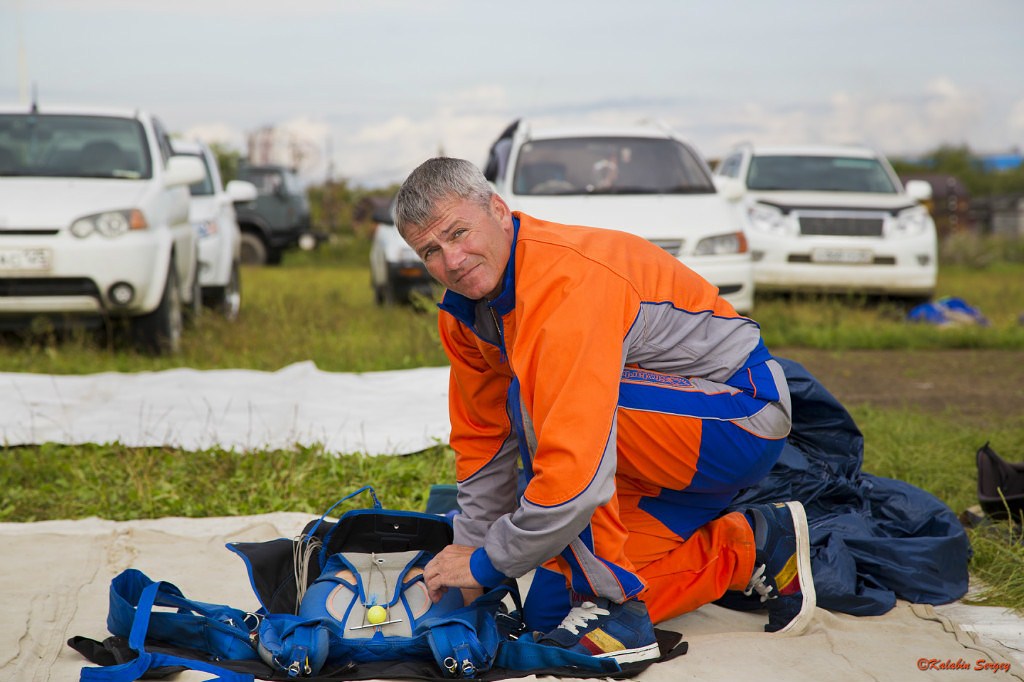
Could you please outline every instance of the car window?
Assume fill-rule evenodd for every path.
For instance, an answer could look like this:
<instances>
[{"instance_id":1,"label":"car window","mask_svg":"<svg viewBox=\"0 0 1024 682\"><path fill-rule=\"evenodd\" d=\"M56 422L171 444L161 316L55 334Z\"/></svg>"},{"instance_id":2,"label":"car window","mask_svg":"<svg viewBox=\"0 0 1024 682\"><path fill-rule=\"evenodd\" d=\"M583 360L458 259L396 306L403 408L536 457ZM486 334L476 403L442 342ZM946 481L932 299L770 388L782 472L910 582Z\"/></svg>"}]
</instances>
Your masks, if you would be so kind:
<instances>
[{"instance_id":1,"label":"car window","mask_svg":"<svg viewBox=\"0 0 1024 682\"><path fill-rule=\"evenodd\" d=\"M174 154L170 138L159 119L153 118L152 123L162 158L162 161L165 166L167 162Z\"/></svg>"},{"instance_id":2,"label":"car window","mask_svg":"<svg viewBox=\"0 0 1024 682\"><path fill-rule=\"evenodd\" d=\"M215 192L212 178L211 169L206 158L199 154L177 154L181 156L192 156L199 159L204 167L205 173L204 178L198 182L189 186L190 196L212 196Z\"/></svg>"},{"instance_id":3,"label":"car window","mask_svg":"<svg viewBox=\"0 0 1024 682\"><path fill-rule=\"evenodd\" d=\"M285 186L289 193L294 195L301 194L303 190L301 181L296 173L290 172L283 173Z\"/></svg>"},{"instance_id":4,"label":"car window","mask_svg":"<svg viewBox=\"0 0 1024 682\"><path fill-rule=\"evenodd\" d=\"M117 179L143 179L152 177L151 162L144 129L138 120L120 117L35 114L0 114L0 175L19 176L78 177Z\"/></svg>"},{"instance_id":5,"label":"car window","mask_svg":"<svg viewBox=\"0 0 1024 682\"><path fill-rule=\"evenodd\" d=\"M256 186L258 193L262 196L273 195L282 185L282 178L279 172L271 170L249 170L246 176L247 180Z\"/></svg>"},{"instance_id":6,"label":"car window","mask_svg":"<svg viewBox=\"0 0 1024 682\"><path fill-rule=\"evenodd\" d=\"M677 141L663 138L621 137L575 137L532 141L520 146L513 177L513 193L519 195L571 195L601 193L628 194L674 193L714 193L715 189L704 166L690 149Z\"/></svg>"},{"instance_id":7,"label":"car window","mask_svg":"<svg viewBox=\"0 0 1024 682\"><path fill-rule=\"evenodd\" d=\"M717 170L717 174L729 177L736 178L739 176L739 171L742 159L742 154L732 154L725 159Z\"/></svg>"},{"instance_id":8,"label":"car window","mask_svg":"<svg viewBox=\"0 0 1024 682\"><path fill-rule=\"evenodd\" d=\"M770 190L896 193L896 188L882 164L877 159L828 156L773 155L769 156L754 156L751 161L746 184L749 189L766 191Z\"/></svg>"}]
</instances>

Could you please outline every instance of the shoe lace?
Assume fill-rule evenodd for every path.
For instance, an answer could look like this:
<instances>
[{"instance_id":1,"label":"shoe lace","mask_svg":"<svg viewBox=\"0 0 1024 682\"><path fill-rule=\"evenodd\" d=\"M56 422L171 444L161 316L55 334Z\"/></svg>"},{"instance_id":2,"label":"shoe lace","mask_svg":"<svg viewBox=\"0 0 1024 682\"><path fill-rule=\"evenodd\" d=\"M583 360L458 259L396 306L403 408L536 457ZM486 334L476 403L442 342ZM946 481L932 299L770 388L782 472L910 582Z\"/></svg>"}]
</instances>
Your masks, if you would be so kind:
<instances>
[{"instance_id":1,"label":"shoe lace","mask_svg":"<svg viewBox=\"0 0 1024 682\"><path fill-rule=\"evenodd\" d=\"M762 603L774 598L778 595L771 594L775 586L768 584L766 573L767 565L761 564L756 569L752 575L749 584L742 594L749 596L756 591L760 597Z\"/></svg>"},{"instance_id":2,"label":"shoe lace","mask_svg":"<svg viewBox=\"0 0 1024 682\"><path fill-rule=\"evenodd\" d=\"M591 601L585 601L579 606L573 607L562 621L559 627L568 631L575 635L579 634L580 628L585 629L590 621L598 619L600 616L609 615L609 611L599 607Z\"/></svg>"}]
</instances>

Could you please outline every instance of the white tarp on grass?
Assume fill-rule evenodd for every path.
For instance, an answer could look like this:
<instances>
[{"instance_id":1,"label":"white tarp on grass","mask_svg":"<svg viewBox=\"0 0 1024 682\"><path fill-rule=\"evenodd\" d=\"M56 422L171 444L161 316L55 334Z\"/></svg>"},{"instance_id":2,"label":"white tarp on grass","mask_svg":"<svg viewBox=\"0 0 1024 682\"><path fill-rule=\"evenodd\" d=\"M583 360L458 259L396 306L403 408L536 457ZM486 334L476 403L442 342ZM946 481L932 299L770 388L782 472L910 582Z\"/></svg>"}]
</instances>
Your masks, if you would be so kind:
<instances>
[{"instance_id":1,"label":"white tarp on grass","mask_svg":"<svg viewBox=\"0 0 1024 682\"><path fill-rule=\"evenodd\" d=\"M118 442L131 446L174 446L193 451L217 447L241 451L319 445L331 453L409 454L448 440L450 428L447 400L449 371L447 367L364 373L337 373L320 371L312 362L300 362L277 371L176 369L156 372L110 373L76 376L0 373L0 446L53 442L69 444Z\"/></svg>"},{"instance_id":2,"label":"white tarp on grass","mask_svg":"<svg viewBox=\"0 0 1024 682\"><path fill-rule=\"evenodd\" d=\"M110 579L126 568L137 568L153 579L172 582L194 599L250 609L257 607L243 561L223 547L227 541L261 541L297 535L311 515L281 512L257 516L192 519L172 518L119 522L90 519L19 524L0 523L0 541L6 549L0 557L0 600L5 610L0 622L0 679L24 682L64 682L77 679L86 661L64 643L75 634L102 641L107 635L105 624ZM639 682L703 681L816 682L821 680L934 681L1024 680L1024 663L996 642L985 643L931 607L900 603L884 616L859 618L820 610L803 636L770 635L763 632L764 612L740 613L709 605L665 623L663 627L681 632L690 645L688 653L672 661L654 665L637 678ZM207 674L187 673L175 678L181 682L210 678ZM555 682L556 678L530 676L522 679Z\"/></svg>"}]
</instances>

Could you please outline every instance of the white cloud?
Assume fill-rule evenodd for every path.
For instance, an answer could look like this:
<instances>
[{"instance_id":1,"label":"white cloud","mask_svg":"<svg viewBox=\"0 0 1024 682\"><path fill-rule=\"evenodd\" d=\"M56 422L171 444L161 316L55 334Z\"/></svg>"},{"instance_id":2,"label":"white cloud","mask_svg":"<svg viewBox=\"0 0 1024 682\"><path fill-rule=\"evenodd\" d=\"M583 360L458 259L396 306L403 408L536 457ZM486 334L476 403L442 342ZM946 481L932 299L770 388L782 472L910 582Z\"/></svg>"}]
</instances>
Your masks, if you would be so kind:
<instances>
[{"instance_id":1,"label":"white cloud","mask_svg":"<svg viewBox=\"0 0 1024 682\"><path fill-rule=\"evenodd\" d=\"M1012 139L1012 143L1019 148L1024 148L1024 99L1019 99L1013 104L1008 118L1007 125Z\"/></svg>"},{"instance_id":2,"label":"white cloud","mask_svg":"<svg viewBox=\"0 0 1024 682\"><path fill-rule=\"evenodd\" d=\"M78 0L30 0L42 8L51 7L63 10L97 12L103 11L134 12L145 14L163 14L188 15L204 18L215 16L235 17L240 21L256 16L311 17L323 20L324 16L399 13L406 15L413 13L418 14L424 9L423 4L412 0L306 0L292 3L283 3L278 0L147 0L143 3L136 0L91 0L87 5ZM434 0L431 5L439 4L442 0Z\"/></svg>"},{"instance_id":3,"label":"white cloud","mask_svg":"<svg viewBox=\"0 0 1024 682\"><path fill-rule=\"evenodd\" d=\"M914 153L930 150L943 143L958 144L976 136L982 126L983 103L979 96L960 87L949 79L941 78L932 81L920 90L896 97L842 90L835 91L824 101L806 101L800 104L773 104L749 101L737 107L702 110L689 118L694 128L714 131L705 141L709 155L720 154L739 141L752 141L757 143L828 144L865 143L891 154ZM1024 111L1020 115L1024 129Z\"/></svg>"},{"instance_id":4,"label":"white cloud","mask_svg":"<svg viewBox=\"0 0 1024 682\"><path fill-rule=\"evenodd\" d=\"M718 157L737 142L812 144L867 143L890 155L922 153L942 144L968 141L980 148L1001 146L988 140L1024 138L1024 99L1015 103L1002 125L1005 130L989 131L982 118L983 103L980 96L948 78L938 78L896 98L846 89L835 89L826 99L784 103L753 100L740 103L663 100L572 101L525 111L503 86L490 84L434 95L432 105L419 106L414 115L406 112L377 117L369 110L360 119L346 118L345 123L333 125L314 116L297 116L277 124L274 153L278 162L293 164L297 151L305 178L318 183L329 173L368 187L400 182L412 168L440 151L483 164L490 143L513 118L526 114L541 124L616 126L632 124L644 119L661 119L694 142L707 157ZM246 149L246 134L225 123L206 123L188 128L189 134ZM979 140L979 131L991 137Z\"/></svg>"},{"instance_id":5,"label":"white cloud","mask_svg":"<svg viewBox=\"0 0 1024 682\"><path fill-rule=\"evenodd\" d=\"M186 138L198 138L210 144L217 143L241 151L245 151L245 133L237 128L226 123L219 122L193 124L183 132L182 136Z\"/></svg>"},{"instance_id":6,"label":"white cloud","mask_svg":"<svg viewBox=\"0 0 1024 682\"><path fill-rule=\"evenodd\" d=\"M198 138L210 143L219 143L247 155L254 152L249 144L264 144L256 153L260 155L257 161L283 164L299 168L301 174L309 180L320 181L326 176L328 161L328 149L332 135L331 127L325 122L305 115L285 120L279 124L261 129L245 131L224 122L206 122L192 125L183 132L185 138Z\"/></svg>"},{"instance_id":7,"label":"white cloud","mask_svg":"<svg viewBox=\"0 0 1024 682\"><path fill-rule=\"evenodd\" d=\"M499 86L485 85L437 96L437 106L424 110L420 116L398 115L366 124L336 138L335 163L339 175L348 177L361 184L385 184L401 181L417 164L443 151L446 155L461 157L482 165L490 144L512 119L506 91Z\"/></svg>"}]
</instances>

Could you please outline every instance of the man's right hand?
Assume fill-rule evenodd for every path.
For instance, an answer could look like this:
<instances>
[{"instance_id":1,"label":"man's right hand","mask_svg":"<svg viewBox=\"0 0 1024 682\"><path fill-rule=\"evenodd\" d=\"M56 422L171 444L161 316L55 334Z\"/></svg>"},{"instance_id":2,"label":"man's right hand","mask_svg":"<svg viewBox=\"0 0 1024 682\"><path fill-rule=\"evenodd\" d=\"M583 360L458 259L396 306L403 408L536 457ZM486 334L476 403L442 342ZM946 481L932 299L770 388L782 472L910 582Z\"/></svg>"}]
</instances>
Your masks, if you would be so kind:
<instances>
[{"instance_id":1,"label":"man's right hand","mask_svg":"<svg viewBox=\"0 0 1024 682\"><path fill-rule=\"evenodd\" d=\"M447 546L425 565L423 575L431 600L435 603L440 600L449 587L468 588L472 590L482 590L483 586L474 579L470 567L470 558L476 547L452 544Z\"/></svg>"}]
</instances>

